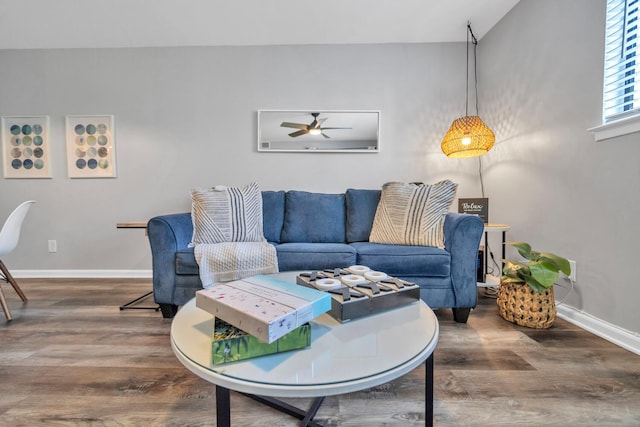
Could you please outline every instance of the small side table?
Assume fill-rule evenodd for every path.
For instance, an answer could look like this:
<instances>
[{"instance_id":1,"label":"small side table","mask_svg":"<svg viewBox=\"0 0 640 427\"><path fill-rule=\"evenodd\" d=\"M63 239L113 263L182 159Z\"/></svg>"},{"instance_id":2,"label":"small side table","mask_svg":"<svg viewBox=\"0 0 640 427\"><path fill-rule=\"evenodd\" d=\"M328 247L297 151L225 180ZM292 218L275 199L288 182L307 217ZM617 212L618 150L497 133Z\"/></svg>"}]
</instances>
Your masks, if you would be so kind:
<instances>
[{"instance_id":1,"label":"small side table","mask_svg":"<svg viewBox=\"0 0 640 427\"><path fill-rule=\"evenodd\" d=\"M154 291L149 291L143 295L132 300L124 304L119 307L121 311L128 309L142 309L159 311L161 309L157 304L155 307L151 306L136 306L136 304L151 295ZM147 222L139 221L132 222L124 222L116 224L116 228L121 229L145 229L145 236L147 232Z\"/></svg>"},{"instance_id":2,"label":"small side table","mask_svg":"<svg viewBox=\"0 0 640 427\"><path fill-rule=\"evenodd\" d=\"M489 286L493 287L499 285L493 279L491 283L489 283L486 278L489 277L494 277L492 276L486 275L488 268L488 259L489 255L488 246L488 234L490 233L501 232L502 247L501 253L502 255L501 259L504 259L506 255L505 249L506 233L510 228L510 225L502 224L484 223L484 244L485 248L484 253L484 258L485 282L478 282L478 286L485 287Z\"/></svg>"},{"instance_id":3,"label":"small side table","mask_svg":"<svg viewBox=\"0 0 640 427\"><path fill-rule=\"evenodd\" d=\"M141 221L136 221L132 222L124 222L118 223L116 224L116 228L120 229L131 228L140 229L144 229L146 235L147 222Z\"/></svg>"}]
</instances>

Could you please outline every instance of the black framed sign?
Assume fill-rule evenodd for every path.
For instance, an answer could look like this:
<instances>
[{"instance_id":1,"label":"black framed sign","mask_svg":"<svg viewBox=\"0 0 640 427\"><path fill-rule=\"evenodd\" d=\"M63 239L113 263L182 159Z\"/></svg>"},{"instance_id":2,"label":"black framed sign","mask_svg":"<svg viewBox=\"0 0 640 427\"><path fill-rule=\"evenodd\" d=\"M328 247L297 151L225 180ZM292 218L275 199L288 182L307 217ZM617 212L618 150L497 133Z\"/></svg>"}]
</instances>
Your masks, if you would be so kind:
<instances>
[{"instance_id":1,"label":"black framed sign","mask_svg":"<svg viewBox=\"0 0 640 427\"><path fill-rule=\"evenodd\" d=\"M488 198L459 198L458 201L458 212L461 213L474 214L480 216L484 223L488 223L488 209L489 205Z\"/></svg>"}]
</instances>

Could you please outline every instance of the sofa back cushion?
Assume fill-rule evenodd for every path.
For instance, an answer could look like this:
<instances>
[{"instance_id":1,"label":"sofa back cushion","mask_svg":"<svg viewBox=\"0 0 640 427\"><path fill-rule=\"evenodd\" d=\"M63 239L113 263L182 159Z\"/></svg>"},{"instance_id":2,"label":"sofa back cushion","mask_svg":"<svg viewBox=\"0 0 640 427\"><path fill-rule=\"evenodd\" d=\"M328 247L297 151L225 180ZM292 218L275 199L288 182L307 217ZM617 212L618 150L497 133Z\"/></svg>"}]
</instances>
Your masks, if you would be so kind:
<instances>
[{"instance_id":1,"label":"sofa back cushion","mask_svg":"<svg viewBox=\"0 0 640 427\"><path fill-rule=\"evenodd\" d=\"M297 242L320 243L345 243L345 223L346 223L345 200L345 194L325 194L291 190L285 194L285 210L283 227L280 243Z\"/></svg>"},{"instance_id":2,"label":"sofa back cushion","mask_svg":"<svg viewBox=\"0 0 640 427\"><path fill-rule=\"evenodd\" d=\"M266 240L273 243L279 243L284 221L285 199L285 191L262 191L263 221L263 229Z\"/></svg>"},{"instance_id":3,"label":"sofa back cushion","mask_svg":"<svg viewBox=\"0 0 640 427\"><path fill-rule=\"evenodd\" d=\"M368 242L371 231L376 211L380 198L381 190L347 189L345 194L346 208L346 238L348 243L357 242Z\"/></svg>"}]
</instances>

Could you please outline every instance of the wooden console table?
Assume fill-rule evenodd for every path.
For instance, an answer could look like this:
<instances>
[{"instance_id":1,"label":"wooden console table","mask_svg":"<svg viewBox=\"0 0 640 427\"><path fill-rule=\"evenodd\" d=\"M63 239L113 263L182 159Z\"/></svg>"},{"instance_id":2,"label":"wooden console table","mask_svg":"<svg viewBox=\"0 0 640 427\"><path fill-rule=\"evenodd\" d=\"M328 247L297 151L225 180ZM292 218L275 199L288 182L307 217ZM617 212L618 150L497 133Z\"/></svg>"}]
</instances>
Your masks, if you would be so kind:
<instances>
[{"instance_id":1,"label":"wooden console table","mask_svg":"<svg viewBox=\"0 0 640 427\"><path fill-rule=\"evenodd\" d=\"M133 222L124 222L118 223L116 224L116 228L121 229L130 228L141 229L145 229L146 234L147 222L139 221L135 221Z\"/></svg>"}]
</instances>

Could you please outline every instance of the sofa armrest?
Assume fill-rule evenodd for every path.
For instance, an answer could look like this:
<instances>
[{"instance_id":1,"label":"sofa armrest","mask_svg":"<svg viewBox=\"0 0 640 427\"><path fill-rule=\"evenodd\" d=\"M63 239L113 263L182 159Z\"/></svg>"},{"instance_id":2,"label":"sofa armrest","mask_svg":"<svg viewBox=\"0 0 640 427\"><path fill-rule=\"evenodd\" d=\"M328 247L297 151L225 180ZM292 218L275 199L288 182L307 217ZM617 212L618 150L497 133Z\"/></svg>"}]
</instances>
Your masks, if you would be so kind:
<instances>
[{"instance_id":1,"label":"sofa armrest","mask_svg":"<svg viewBox=\"0 0 640 427\"><path fill-rule=\"evenodd\" d=\"M445 248L451 255L451 280L455 295L455 307L475 307L477 300L477 255L484 228L482 220L476 215L454 213L450 212L446 217L444 225L444 234Z\"/></svg>"},{"instance_id":2,"label":"sofa armrest","mask_svg":"<svg viewBox=\"0 0 640 427\"><path fill-rule=\"evenodd\" d=\"M190 213L175 214L158 216L150 219L147 225L147 232L152 252L153 289L154 299L157 304L174 304L173 300L174 296L176 271L176 252L181 249L187 248L192 239L193 229Z\"/></svg>"}]
</instances>

